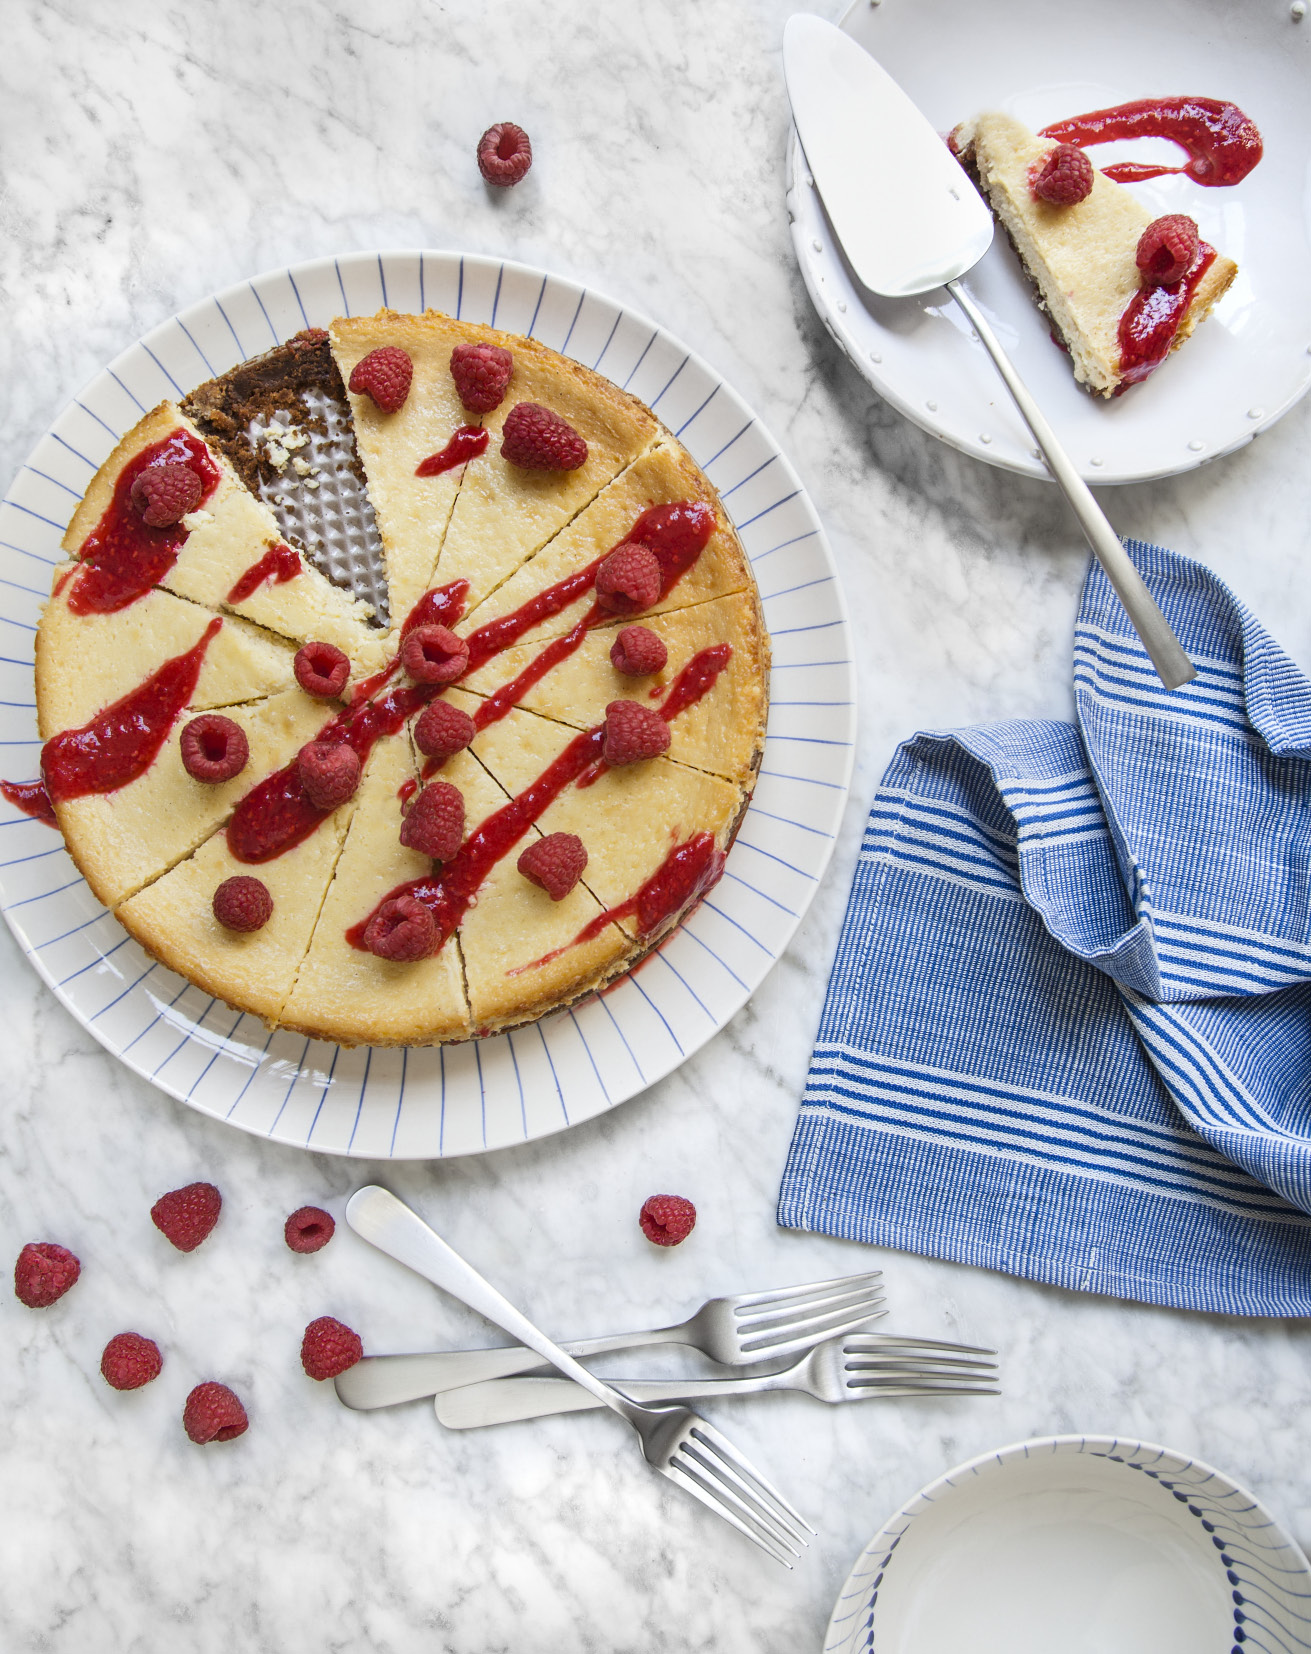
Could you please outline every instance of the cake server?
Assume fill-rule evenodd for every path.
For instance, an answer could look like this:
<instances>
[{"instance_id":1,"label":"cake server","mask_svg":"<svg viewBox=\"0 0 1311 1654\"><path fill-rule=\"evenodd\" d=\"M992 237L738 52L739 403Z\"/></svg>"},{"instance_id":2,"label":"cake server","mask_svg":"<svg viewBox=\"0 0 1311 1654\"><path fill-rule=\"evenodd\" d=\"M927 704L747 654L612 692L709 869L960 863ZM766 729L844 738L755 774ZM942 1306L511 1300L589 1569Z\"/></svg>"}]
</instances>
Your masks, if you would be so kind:
<instances>
[{"instance_id":1,"label":"cake server","mask_svg":"<svg viewBox=\"0 0 1311 1654\"><path fill-rule=\"evenodd\" d=\"M789 1569L814 1531L799 1514L719 1432L691 1410L679 1405L649 1406L636 1403L588 1371L536 1327L398 1198L379 1186L365 1186L352 1196L346 1208L346 1221L363 1238L489 1319L625 1419L639 1436L646 1461L654 1469L715 1512Z\"/></svg>"},{"instance_id":2,"label":"cake server","mask_svg":"<svg viewBox=\"0 0 1311 1654\"><path fill-rule=\"evenodd\" d=\"M962 309L991 357L1166 687L1175 689L1195 677L1194 668L1113 529L960 278L973 268L992 244L993 214L940 136L896 82L854 40L832 24L809 14L796 14L784 26L784 66L792 113L807 163L836 236L857 278L876 295L907 298L943 286Z\"/></svg>"}]
</instances>

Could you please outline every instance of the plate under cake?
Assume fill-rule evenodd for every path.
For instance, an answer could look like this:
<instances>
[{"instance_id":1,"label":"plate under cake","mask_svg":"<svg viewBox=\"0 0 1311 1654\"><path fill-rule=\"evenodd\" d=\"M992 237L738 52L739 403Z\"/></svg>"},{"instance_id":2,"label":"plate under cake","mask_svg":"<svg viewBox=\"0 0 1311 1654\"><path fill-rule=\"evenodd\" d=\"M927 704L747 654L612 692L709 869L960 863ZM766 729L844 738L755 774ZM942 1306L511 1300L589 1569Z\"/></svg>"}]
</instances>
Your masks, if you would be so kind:
<instances>
[{"instance_id":1,"label":"plate under cake","mask_svg":"<svg viewBox=\"0 0 1311 1654\"><path fill-rule=\"evenodd\" d=\"M310 332L144 416L100 469L72 521L36 645L44 778L64 839L95 892L154 957L238 1010L337 1044L418 1045L458 1040L531 1021L605 985L661 941L716 879L756 782L767 714L768 646L750 566L708 480L648 408L595 373L533 341L432 312L410 317L387 310ZM499 453L506 416L521 400L551 408L587 442L587 460L569 472L520 468ZM211 785L187 773L179 740L192 715L220 710L246 734L250 757L238 776ZM445 863L402 845L399 832L420 788L437 781L456 787L464 803L464 842ZM509 349L514 369L502 404L482 415L464 409L450 371L451 350L465 342ZM296 754L312 739L351 746L362 762L359 789L337 808L317 809L303 789ZM203 484L200 503L176 523L148 530L132 485L161 464L188 465ZM415 681L399 659L410 630L425 623L456 627L471 653L464 672L450 682ZM558 901L518 871L519 854L551 832L577 835L588 853L582 878ZM431 913L434 946L408 962L370 952L371 918L404 895ZM638 611L619 613L595 587L599 566L624 541L643 547L660 578ZM346 386L360 359L387 344L406 351L414 367L408 399L390 414ZM665 753L606 767L606 705L634 700L669 738ZM274 901L271 919L254 932L227 931L211 910L216 886L239 874L259 878ZM414 725L437 698L469 713L473 743L442 761L415 749ZM337 697L307 694L292 670L297 647L329 642L348 656L349 676ZM386 618L335 581L343 541L352 555L381 545ZM647 623L668 651L661 671L624 677L609 656L623 626ZM421 466L459 431L488 434L477 456L441 471ZM334 520L317 488L322 477L349 504Z\"/></svg>"}]
</instances>

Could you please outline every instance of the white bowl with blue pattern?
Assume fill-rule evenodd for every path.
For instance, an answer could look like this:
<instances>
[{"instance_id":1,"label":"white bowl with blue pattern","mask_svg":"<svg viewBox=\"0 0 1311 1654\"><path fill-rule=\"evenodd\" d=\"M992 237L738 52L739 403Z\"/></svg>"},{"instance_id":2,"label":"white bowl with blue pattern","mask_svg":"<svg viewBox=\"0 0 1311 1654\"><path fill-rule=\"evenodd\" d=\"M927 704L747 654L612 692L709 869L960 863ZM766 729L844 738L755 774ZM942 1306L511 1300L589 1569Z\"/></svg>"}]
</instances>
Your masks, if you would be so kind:
<instances>
[{"instance_id":1,"label":"white bowl with blue pattern","mask_svg":"<svg viewBox=\"0 0 1311 1654\"><path fill-rule=\"evenodd\" d=\"M1062 1436L1023 1441L961 1465L915 1495L881 1529L858 1560L835 1607L824 1646L825 1654L1250 1654L1290 1654L1311 1648L1311 1569L1297 1545L1253 1495L1202 1461L1164 1447L1112 1437Z\"/></svg>"}]
</instances>

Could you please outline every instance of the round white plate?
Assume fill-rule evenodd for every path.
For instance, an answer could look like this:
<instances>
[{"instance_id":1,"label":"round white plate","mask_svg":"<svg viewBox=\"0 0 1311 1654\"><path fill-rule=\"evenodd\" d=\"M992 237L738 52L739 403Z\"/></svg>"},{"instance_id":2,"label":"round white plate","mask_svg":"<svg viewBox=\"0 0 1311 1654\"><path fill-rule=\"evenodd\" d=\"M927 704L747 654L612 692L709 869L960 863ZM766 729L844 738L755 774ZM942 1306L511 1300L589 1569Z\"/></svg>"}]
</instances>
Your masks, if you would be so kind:
<instances>
[{"instance_id":1,"label":"round white plate","mask_svg":"<svg viewBox=\"0 0 1311 1654\"><path fill-rule=\"evenodd\" d=\"M857 1562L833 1611L824 1654L1151 1654L1286 1654L1311 1648L1311 1570L1298 1547L1254 1496L1211 1467L1164 1447L1108 1437L1063 1436L1025 1441L963 1464L920 1492L884 1525Z\"/></svg>"},{"instance_id":2,"label":"round white plate","mask_svg":"<svg viewBox=\"0 0 1311 1654\"><path fill-rule=\"evenodd\" d=\"M1240 186L1206 189L1183 177L1164 177L1130 186L1154 214L1185 212L1241 267L1232 289L1184 348L1145 383L1108 402L1080 390L1002 230L966 282L1089 483L1124 483L1175 474L1230 452L1281 417L1311 385L1311 196L1306 183L1311 155L1311 17L1298 23L1287 0L1235 6L1231 0L1101 0L1094 9L1039 0L854 0L841 25L886 67L941 132L982 109L1002 108L1037 129L1058 119L1151 95L1200 95L1233 100L1255 120L1265 138L1265 157ZM875 298L855 281L834 242L794 134L791 143L787 204L799 264L817 311L853 363L881 395L924 429L979 459L1034 476L1047 476L1024 425L962 312L942 289L906 301ZM1100 146L1090 153L1096 165L1155 156L1177 166L1183 152L1159 139ZM893 157L870 157L870 166L897 164Z\"/></svg>"},{"instance_id":3,"label":"round white plate","mask_svg":"<svg viewBox=\"0 0 1311 1654\"><path fill-rule=\"evenodd\" d=\"M600 371L651 405L716 483L756 571L773 646L772 704L760 781L719 885L649 960L607 992L520 1031L443 1049L342 1049L279 1031L231 1010L153 961L94 899L54 832L0 801L0 909L33 965L72 1013L111 1052L178 1100L256 1134L312 1149L365 1157L428 1158L481 1151L533 1139L593 1116L646 1089L704 1044L745 1002L787 945L828 862L850 781L855 711L848 620L834 564L816 513L776 443L719 375L662 329L601 295L521 265L451 253L410 251L342 256L275 271L207 299L162 325L116 359L56 418L0 506L0 762L8 779L34 778L39 758L33 691L33 640L65 524L95 470L145 410L311 326L387 304L404 311L430 307L532 336Z\"/></svg>"}]
</instances>

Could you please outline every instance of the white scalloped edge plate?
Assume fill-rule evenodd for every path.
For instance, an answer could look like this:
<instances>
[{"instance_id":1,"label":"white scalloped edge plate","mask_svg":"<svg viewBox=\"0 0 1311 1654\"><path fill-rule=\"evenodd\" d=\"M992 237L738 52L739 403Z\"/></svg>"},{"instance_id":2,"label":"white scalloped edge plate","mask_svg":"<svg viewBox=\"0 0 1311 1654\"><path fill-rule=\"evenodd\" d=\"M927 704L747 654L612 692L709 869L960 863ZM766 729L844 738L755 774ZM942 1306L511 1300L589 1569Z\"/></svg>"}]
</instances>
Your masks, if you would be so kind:
<instances>
[{"instance_id":1,"label":"white scalloped edge plate","mask_svg":"<svg viewBox=\"0 0 1311 1654\"><path fill-rule=\"evenodd\" d=\"M607 375L653 407L716 484L756 571L773 648L772 704L760 780L720 883L661 948L609 990L525 1029L447 1048L341 1048L277 1030L231 1010L152 960L96 901L52 830L0 801L0 908L25 954L66 1007L114 1055L173 1097L207 1114L278 1142L360 1157L428 1158L470 1153L535 1139L596 1115L648 1088L706 1043L739 1010L786 947L828 862L850 783L855 717L849 624L835 566L817 516L785 456L750 410L707 364L642 315L568 281L510 262L446 252L398 251L332 257L266 273L190 307L123 352L62 411L22 468L0 510L0 583L7 599L0 625L0 762L8 779L35 777L39 758L33 690L33 639L66 522L94 472L143 411L311 326L325 326L337 315L432 308L534 337Z\"/></svg>"}]
</instances>

